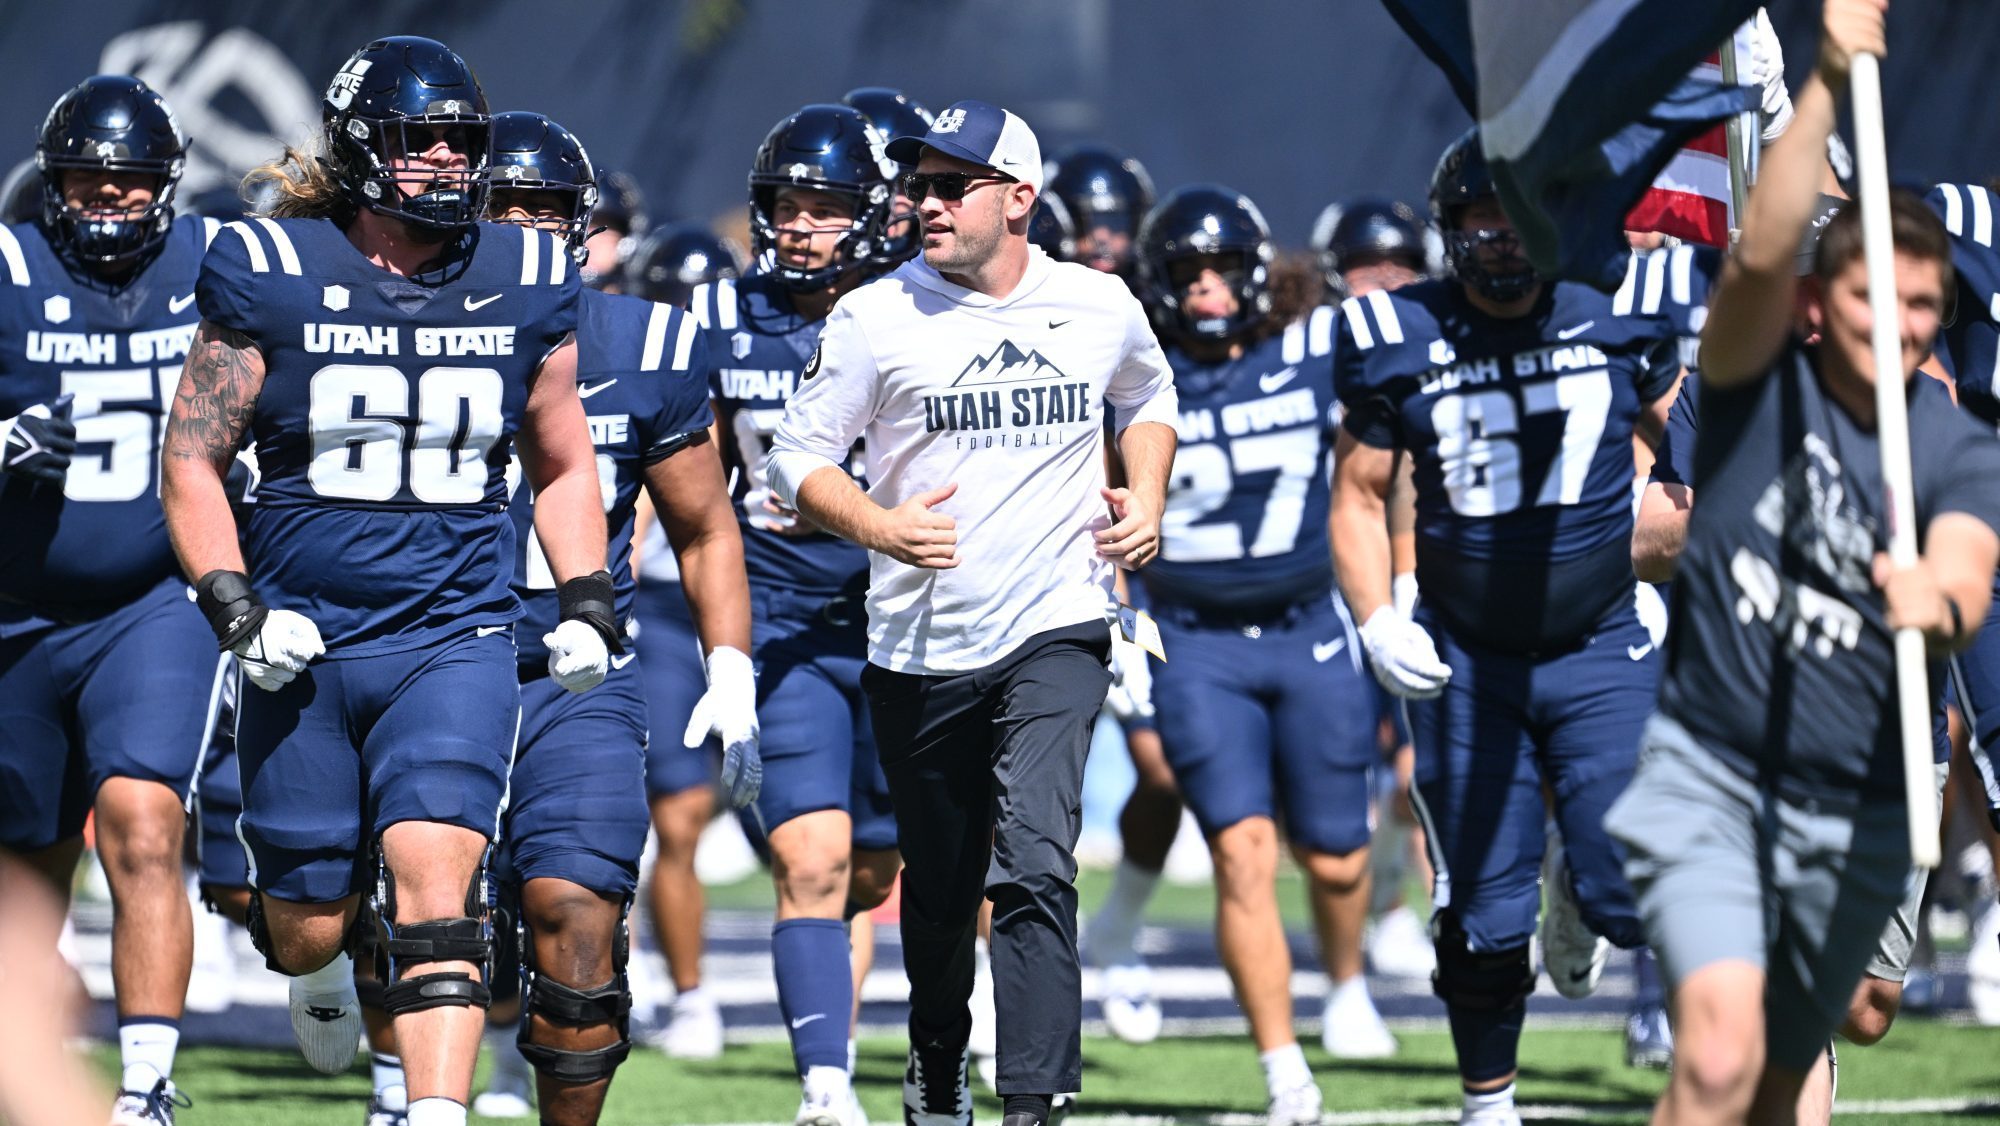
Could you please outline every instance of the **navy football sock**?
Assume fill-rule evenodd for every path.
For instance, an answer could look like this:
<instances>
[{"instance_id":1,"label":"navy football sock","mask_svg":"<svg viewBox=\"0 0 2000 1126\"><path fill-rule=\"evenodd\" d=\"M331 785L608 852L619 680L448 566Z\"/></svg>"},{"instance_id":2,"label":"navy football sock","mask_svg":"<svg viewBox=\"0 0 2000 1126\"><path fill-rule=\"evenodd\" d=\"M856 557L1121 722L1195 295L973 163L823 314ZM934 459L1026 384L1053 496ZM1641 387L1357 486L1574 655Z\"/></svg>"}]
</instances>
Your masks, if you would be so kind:
<instances>
[{"instance_id":1,"label":"navy football sock","mask_svg":"<svg viewBox=\"0 0 2000 1126\"><path fill-rule=\"evenodd\" d=\"M1502 1009L1468 1007L1448 1005L1449 1023L1462 1079L1471 1082L1483 1082L1503 1078L1517 1070L1518 1047L1526 1009L1524 1000Z\"/></svg>"},{"instance_id":2,"label":"navy football sock","mask_svg":"<svg viewBox=\"0 0 2000 1126\"><path fill-rule=\"evenodd\" d=\"M853 996L847 929L839 920L794 919L778 922L773 931L773 960L782 1016L787 1022L796 1067L801 1077L814 1065L846 1069L847 1039Z\"/></svg>"}]
</instances>

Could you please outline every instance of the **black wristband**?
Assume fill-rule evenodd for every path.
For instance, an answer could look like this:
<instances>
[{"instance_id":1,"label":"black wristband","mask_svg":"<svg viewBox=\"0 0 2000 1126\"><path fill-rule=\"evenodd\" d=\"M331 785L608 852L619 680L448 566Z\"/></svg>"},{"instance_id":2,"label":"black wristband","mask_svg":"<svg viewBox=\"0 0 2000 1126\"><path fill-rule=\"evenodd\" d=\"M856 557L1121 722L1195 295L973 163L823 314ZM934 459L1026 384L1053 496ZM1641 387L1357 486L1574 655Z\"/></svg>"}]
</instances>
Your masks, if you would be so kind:
<instances>
[{"instance_id":1,"label":"black wristband","mask_svg":"<svg viewBox=\"0 0 2000 1126\"><path fill-rule=\"evenodd\" d=\"M602 636L611 654L621 655L625 652L617 622L614 585L608 571L600 571L570 579L562 584L558 591L561 621L578 620L588 624Z\"/></svg>"},{"instance_id":2,"label":"black wristband","mask_svg":"<svg viewBox=\"0 0 2000 1126\"><path fill-rule=\"evenodd\" d=\"M202 576L195 585L197 607L208 621L219 641L219 650L227 651L259 629L270 612L250 586L246 575L241 572L217 569Z\"/></svg>"}]
</instances>

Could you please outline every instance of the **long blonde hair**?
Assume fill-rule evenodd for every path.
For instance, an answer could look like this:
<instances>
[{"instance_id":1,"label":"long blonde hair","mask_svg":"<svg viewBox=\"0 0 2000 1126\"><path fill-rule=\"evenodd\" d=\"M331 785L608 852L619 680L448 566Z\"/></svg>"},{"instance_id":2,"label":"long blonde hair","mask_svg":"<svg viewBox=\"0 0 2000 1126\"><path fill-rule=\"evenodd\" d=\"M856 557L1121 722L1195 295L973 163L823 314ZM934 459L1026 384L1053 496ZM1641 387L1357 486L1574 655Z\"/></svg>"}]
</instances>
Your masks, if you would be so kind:
<instances>
[{"instance_id":1,"label":"long blonde hair","mask_svg":"<svg viewBox=\"0 0 2000 1126\"><path fill-rule=\"evenodd\" d=\"M316 138L300 149L287 145L277 159L253 168L243 179L239 193L247 200L269 203L259 211L277 218L342 218L350 212L352 205L321 155L324 142Z\"/></svg>"}]
</instances>

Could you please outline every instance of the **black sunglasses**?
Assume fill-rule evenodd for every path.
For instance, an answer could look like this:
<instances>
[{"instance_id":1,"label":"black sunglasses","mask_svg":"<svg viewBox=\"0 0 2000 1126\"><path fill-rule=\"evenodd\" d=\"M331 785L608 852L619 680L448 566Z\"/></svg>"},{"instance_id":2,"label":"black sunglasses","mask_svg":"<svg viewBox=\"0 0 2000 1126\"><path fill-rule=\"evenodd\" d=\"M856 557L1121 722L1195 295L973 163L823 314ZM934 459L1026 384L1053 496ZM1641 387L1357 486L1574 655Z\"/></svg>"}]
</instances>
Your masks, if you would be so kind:
<instances>
[{"instance_id":1,"label":"black sunglasses","mask_svg":"<svg viewBox=\"0 0 2000 1126\"><path fill-rule=\"evenodd\" d=\"M942 201L953 202L962 200L972 184L989 181L1002 182L1016 182L1016 178L1003 174L970 175L957 172L909 173L903 177L903 190L913 203L922 203L933 191Z\"/></svg>"}]
</instances>

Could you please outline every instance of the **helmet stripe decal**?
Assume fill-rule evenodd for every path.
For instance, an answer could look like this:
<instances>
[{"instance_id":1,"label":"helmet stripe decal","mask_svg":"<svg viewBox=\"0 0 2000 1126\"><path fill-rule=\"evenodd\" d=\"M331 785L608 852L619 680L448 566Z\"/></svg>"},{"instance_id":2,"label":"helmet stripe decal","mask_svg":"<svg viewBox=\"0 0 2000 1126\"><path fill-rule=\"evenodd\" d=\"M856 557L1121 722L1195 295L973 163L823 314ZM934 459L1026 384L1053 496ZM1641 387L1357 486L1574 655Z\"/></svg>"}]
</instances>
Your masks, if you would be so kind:
<instances>
[{"instance_id":1,"label":"helmet stripe decal","mask_svg":"<svg viewBox=\"0 0 2000 1126\"><path fill-rule=\"evenodd\" d=\"M693 345L697 331L692 319L684 317L678 330L672 363L672 370L684 372L688 370Z\"/></svg>"},{"instance_id":2,"label":"helmet stripe decal","mask_svg":"<svg viewBox=\"0 0 2000 1126\"><path fill-rule=\"evenodd\" d=\"M227 228L235 232L244 243L247 249L250 267L254 273L269 272L268 259L260 240L245 221L235 221L227 224Z\"/></svg>"},{"instance_id":3,"label":"helmet stripe decal","mask_svg":"<svg viewBox=\"0 0 2000 1126\"><path fill-rule=\"evenodd\" d=\"M648 319L640 366L641 371L658 371L664 349L666 324L668 317L667 306L655 302Z\"/></svg>"},{"instance_id":4,"label":"helmet stripe decal","mask_svg":"<svg viewBox=\"0 0 2000 1126\"><path fill-rule=\"evenodd\" d=\"M522 266L519 284L523 286L535 285L539 274L540 232L528 227L521 228L523 236Z\"/></svg>"},{"instance_id":5,"label":"helmet stripe decal","mask_svg":"<svg viewBox=\"0 0 2000 1126\"><path fill-rule=\"evenodd\" d=\"M302 272L300 262L289 237L275 220L263 217L258 217L254 220L269 233L284 273L293 276L300 276Z\"/></svg>"},{"instance_id":6,"label":"helmet stripe decal","mask_svg":"<svg viewBox=\"0 0 2000 1126\"><path fill-rule=\"evenodd\" d=\"M22 249L13 232L4 225L0 225L0 259L5 261L12 284L19 286L26 286L30 284L28 271Z\"/></svg>"}]
</instances>

